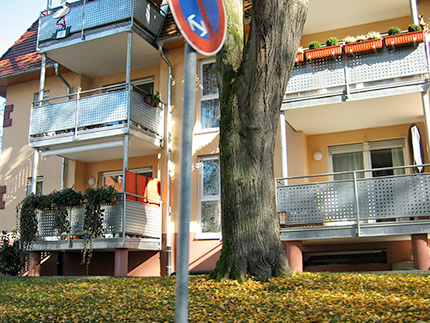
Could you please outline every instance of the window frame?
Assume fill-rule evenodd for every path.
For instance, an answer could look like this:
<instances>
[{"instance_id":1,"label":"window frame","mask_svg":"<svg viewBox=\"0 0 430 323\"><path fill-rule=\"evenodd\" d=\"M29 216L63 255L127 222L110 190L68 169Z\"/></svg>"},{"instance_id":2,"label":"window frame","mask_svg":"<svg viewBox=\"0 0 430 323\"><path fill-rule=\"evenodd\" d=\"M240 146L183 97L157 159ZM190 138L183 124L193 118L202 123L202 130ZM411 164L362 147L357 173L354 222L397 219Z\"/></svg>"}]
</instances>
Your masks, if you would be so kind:
<instances>
[{"instance_id":1,"label":"window frame","mask_svg":"<svg viewBox=\"0 0 430 323\"><path fill-rule=\"evenodd\" d=\"M99 180L100 179L98 187L104 187L104 178L108 176L122 176L124 175L123 170L115 170L113 171L108 171L100 172ZM137 174L151 171L153 177L154 174L152 165L147 167L143 167L131 169L127 170L129 171ZM121 193L123 192L118 192Z\"/></svg>"},{"instance_id":2,"label":"window frame","mask_svg":"<svg viewBox=\"0 0 430 323\"><path fill-rule=\"evenodd\" d=\"M361 152L363 155L364 170L368 170L372 169L371 164L371 159L370 152L373 150L377 150L397 148L402 148L403 156L403 161L404 165L408 165L408 156L406 152L406 143L405 138L400 138L396 139L393 139L365 142L332 146L328 146L329 166L329 173L334 173L333 168L333 154L350 153L357 152ZM371 171L363 173L365 174L364 178L372 178L373 176ZM334 176L331 174L331 180L334 181Z\"/></svg>"},{"instance_id":3,"label":"window frame","mask_svg":"<svg viewBox=\"0 0 430 323\"><path fill-rule=\"evenodd\" d=\"M198 230L197 234L196 239L214 239L218 240L222 238L221 232L202 232L202 202L218 201L221 208L221 186L220 175L218 179L219 191L219 195L212 195L204 196L203 193L204 168L203 165L205 161L220 160L219 155L209 155L207 156L200 156L198 159L198 186L199 186L198 190L199 194L198 207ZM220 218L221 218L221 213L219 214Z\"/></svg>"},{"instance_id":4,"label":"window frame","mask_svg":"<svg viewBox=\"0 0 430 323\"><path fill-rule=\"evenodd\" d=\"M199 75L198 73L199 81L199 85L198 98L199 102L198 117L200 128L199 132L210 132L219 131L219 126L217 127L203 128L202 117L202 102L217 99L219 99L219 91L215 94L211 94L203 95L203 66L209 64L215 63L217 58L213 57L211 58L210 58L199 60ZM220 113L220 109L218 105L218 110Z\"/></svg>"}]
</instances>

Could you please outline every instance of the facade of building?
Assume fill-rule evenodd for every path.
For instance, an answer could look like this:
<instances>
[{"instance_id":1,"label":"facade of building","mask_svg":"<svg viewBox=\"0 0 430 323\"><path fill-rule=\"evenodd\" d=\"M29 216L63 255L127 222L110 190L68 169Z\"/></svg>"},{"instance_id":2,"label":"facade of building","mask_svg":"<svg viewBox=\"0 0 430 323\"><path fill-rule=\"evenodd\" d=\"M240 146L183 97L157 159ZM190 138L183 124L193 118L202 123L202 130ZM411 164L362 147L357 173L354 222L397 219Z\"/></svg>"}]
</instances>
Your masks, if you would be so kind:
<instances>
[{"instance_id":1,"label":"facade of building","mask_svg":"<svg viewBox=\"0 0 430 323\"><path fill-rule=\"evenodd\" d=\"M16 207L29 193L46 194L67 187L83 192L88 188L114 184L119 193L115 203L104 206L103 234L96 238L89 273L93 275L152 276L171 274L175 271L178 229L182 100L184 69L184 42L167 7L149 0L95 0L72 2L64 18L52 18L62 7L46 11L0 59L0 93L6 97L3 146L0 162L0 229L9 230L16 225ZM410 266L420 269L429 268L428 237L430 208L427 167L406 167L428 163L429 87L429 46L424 33L417 33L422 36L402 45L381 38L381 45L360 51L343 46L338 54L332 47L327 55L304 51L306 59L295 64L281 110L274 178L261 180L276 180L281 237L293 270L388 270ZM219 103L214 67L216 58L199 56L196 79L196 108L193 135L191 220L190 227L190 272L207 272L213 269L221 251L220 194L218 149ZM325 42L329 37L345 38L377 31L384 36L393 25L405 30L414 21L418 23L418 13L430 18L430 2L405 0L351 3L311 1L301 45L306 48L311 41ZM83 208L69 209L70 232L61 236L53 229L52 214L41 212L38 217L39 239L32 246L29 275L78 275L86 273L81 263ZM417 129L422 134L422 157L414 161L410 151L417 151ZM146 95L159 92L160 104L147 103ZM245 1L246 15L252 14L251 1Z\"/></svg>"}]
</instances>

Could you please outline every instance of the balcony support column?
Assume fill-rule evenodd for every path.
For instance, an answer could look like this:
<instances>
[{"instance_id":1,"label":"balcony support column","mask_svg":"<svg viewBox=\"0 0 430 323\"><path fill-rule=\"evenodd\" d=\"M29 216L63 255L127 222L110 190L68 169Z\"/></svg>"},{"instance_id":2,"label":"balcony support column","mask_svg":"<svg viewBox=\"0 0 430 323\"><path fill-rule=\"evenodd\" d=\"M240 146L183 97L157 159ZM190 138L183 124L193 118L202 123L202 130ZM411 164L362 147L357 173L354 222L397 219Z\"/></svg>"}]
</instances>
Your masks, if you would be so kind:
<instances>
[{"instance_id":1,"label":"balcony support column","mask_svg":"<svg viewBox=\"0 0 430 323\"><path fill-rule=\"evenodd\" d=\"M428 270L430 265L429 260L429 252L428 237L428 233L424 234L411 234L412 243L413 259L414 268L418 270Z\"/></svg>"},{"instance_id":2,"label":"balcony support column","mask_svg":"<svg viewBox=\"0 0 430 323\"><path fill-rule=\"evenodd\" d=\"M117 277L123 277L127 276L128 272L128 249L116 249L115 251L114 276Z\"/></svg>"},{"instance_id":3,"label":"balcony support column","mask_svg":"<svg viewBox=\"0 0 430 323\"><path fill-rule=\"evenodd\" d=\"M122 240L123 246L125 246L125 242L126 222L126 200L127 202L125 191L126 193L126 173L129 167L129 136L127 133L124 137L124 141L123 162L123 208L122 229Z\"/></svg>"},{"instance_id":4,"label":"balcony support column","mask_svg":"<svg viewBox=\"0 0 430 323\"><path fill-rule=\"evenodd\" d=\"M284 113L281 110L280 117L280 127L281 155L281 161L282 177L284 178L288 177L288 163L287 142L287 138L286 121ZM285 185L287 184L286 182Z\"/></svg>"},{"instance_id":5,"label":"balcony support column","mask_svg":"<svg viewBox=\"0 0 430 323\"><path fill-rule=\"evenodd\" d=\"M427 157L428 155L430 161L430 102L429 91L424 91L426 92L422 92L422 101L424 114L425 124L426 135L427 147Z\"/></svg>"},{"instance_id":6,"label":"balcony support column","mask_svg":"<svg viewBox=\"0 0 430 323\"><path fill-rule=\"evenodd\" d=\"M289 264L290 268L294 271L301 272L303 272L303 263L302 246L302 242L300 241L287 241L286 244L286 249L287 257Z\"/></svg>"},{"instance_id":7,"label":"balcony support column","mask_svg":"<svg viewBox=\"0 0 430 323\"><path fill-rule=\"evenodd\" d=\"M41 256L40 252L30 252L29 255L28 275L30 277L38 277L40 276L41 262Z\"/></svg>"},{"instance_id":8,"label":"balcony support column","mask_svg":"<svg viewBox=\"0 0 430 323\"><path fill-rule=\"evenodd\" d=\"M127 85L129 85L131 81L131 72L132 54L132 36L133 36L132 32L128 32L127 37L127 51L126 70L126 81Z\"/></svg>"}]
</instances>

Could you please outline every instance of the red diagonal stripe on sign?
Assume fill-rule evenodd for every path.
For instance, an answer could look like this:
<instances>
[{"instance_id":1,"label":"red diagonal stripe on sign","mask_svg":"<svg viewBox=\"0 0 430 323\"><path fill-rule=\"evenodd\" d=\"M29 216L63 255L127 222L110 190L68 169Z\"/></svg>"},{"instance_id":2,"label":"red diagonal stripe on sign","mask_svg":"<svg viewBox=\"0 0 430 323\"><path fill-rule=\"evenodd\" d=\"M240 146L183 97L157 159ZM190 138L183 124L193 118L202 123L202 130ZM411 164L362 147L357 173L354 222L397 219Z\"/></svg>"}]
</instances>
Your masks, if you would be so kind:
<instances>
[{"instance_id":1,"label":"red diagonal stripe on sign","mask_svg":"<svg viewBox=\"0 0 430 323\"><path fill-rule=\"evenodd\" d=\"M213 38L214 34L209 18L205 9L205 8L204 4L202 0L196 0L197 3L202 15L204 22L208 29L208 32L211 38Z\"/></svg>"}]
</instances>

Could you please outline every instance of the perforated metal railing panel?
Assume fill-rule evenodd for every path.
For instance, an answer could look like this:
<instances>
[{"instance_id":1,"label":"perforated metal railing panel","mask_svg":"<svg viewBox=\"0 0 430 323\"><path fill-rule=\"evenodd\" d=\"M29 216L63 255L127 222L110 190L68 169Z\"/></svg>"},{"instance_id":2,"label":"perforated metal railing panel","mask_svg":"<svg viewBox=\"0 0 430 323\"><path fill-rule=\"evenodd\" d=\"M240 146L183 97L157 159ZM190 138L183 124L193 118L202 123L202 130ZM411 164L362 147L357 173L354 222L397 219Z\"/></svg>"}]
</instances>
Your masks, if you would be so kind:
<instances>
[{"instance_id":1,"label":"perforated metal railing panel","mask_svg":"<svg viewBox=\"0 0 430 323\"><path fill-rule=\"evenodd\" d=\"M42 106L36 107L33 108L31 114L30 130L29 132L30 136L34 135L47 133L55 131L59 131L73 128L75 127L76 105L76 100L65 101L65 102Z\"/></svg>"},{"instance_id":2,"label":"perforated metal railing panel","mask_svg":"<svg viewBox=\"0 0 430 323\"><path fill-rule=\"evenodd\" d=\"M126 90L120 91L112 92L90 96L82 98L79 102L79 118L78 127L81 127L93 125L110 123L127 120L129 103L129 92Z\"/></svg>"},{"instance_id":3,"label":"perforated metal railing panel","mask_svg":"<svg viewBox=\"0 0 430 323\"><path fill-rule=\"evenodd\" d=\"M96 1L87 2L85 10L85 20L84 25L85 29L93 28L99 26L123 20L131 17L132 10L132 0L123 0L119 1L115 0L96 0ZM44 16L40 18L39 34L39 43L51 39L54 32L62 27L56 25L57 19L54 19L51 14L48 16ZM65 17L66 21L66 25L71 27L71 33L80 31L82 29L83 13L83 5L71 6L70 11Z\"/></svg>"},{"instance_id":4,"label":"perforated metal railing panel","mask_svg":"<svg viewBox=\"0 0 430 323\"><path fill-rule=\"evenodd\" d=\"M157 8L156 8L150 4L145 0L135 0L134 7L134 15L137 21L147 28L154 36L158 36L161 30L162 25L164 20L164 18L160 13Z\"/></svg>"},{"instance_id":5,"label":"perforated metal railing panel","mask_svg":"<svg viewBox=\"0 0 430 323\"><path fill-rule=\"evenodd\" d=\"M78 128L118 122L127 120L129 104L129 90L123 90L83 97L79 101L79 110L77 107L77 100L66 101L33 108L31 113L30 130L30 136L71 129L75 128L76 115L79 114Z\"/></svg>"},{"instance_id":6,"label":"perforated metal railing panel","mask_svg":"<svg viewBox=\"0 0 430 323\"><path fill-rule=\"evenodd\" d=\"M157 238L161 238L161 206L156 205L152 204L141 203L136 201L126 200L126 233L134 234L138 234L147 237Z\"/></svg>"},{"instance_id":7,"label":"perforated metal railing panel","mask_svg":"<svg viewBox=\"0 0 430 323\"><path fill-rule=\"evenodd\" d=\"M287 87L286 93L293 93L340 86L345 84L344 64L341 58L334 59L330 58L328 59L317 60L309 62L303 65L297 66L293 69L292 74Z\"/></svg>"},{"instance_id":8,"label":"perforated metal railing panel","mask_svg":"<svg viewBox=\"0 0 430 323\"><path fill-rule=\"evenodd\" d=\"M161 127L163 123L163 110L158 107L153 107L145 103L143 96L137 93L132 91L130 96L131 104L131 108L130 115L131 121L137 124L142 126L142 128L146 129L162 137Z\"/></svg>"},{"instance_id":9,"label":"perforated metal railing panel","mask_svg":"<svg viewBox=\"0 0 430 323\"><path fill-rule=\"evenodd\" d=\"M429 195L430 189L430 176L418 174L416 175L390 177L386 178L382 177L357 181L357 186L359 201L360 219L367 220L417 217L430 216L430 199Z\"/></svg>"},{"instance_id":10,"label":"perforated metal railing panel","mask_svg":"<svg viewBox=\"0 0 430 323\"><path fill-rule=\"evenodd\" d=\"M358 83L388 79L426 73L427 69L425 57L425 46L419 46L415 49L414 47L396 47L394 51L390 50L386 50L376 53L369 52L365 53L359 53L352 56L347 56L347 64L349 80L349 83Z\"/></svg>"},{"instance_id":11,"label":"perforated metal railing panel","mask_svg":"<svg viewBox=\"0 0 430 323\"><path fill-rule=\"evenodd\" d=\"M321 223L355 219L356 210L354 200L354 190L352 182L342 181L343 182L297 185L277 187L277 194L278 212L285 212L288 225Z\"/></svg>"},{"instance_id":12,"label":"perforated metal railing panel","mask_svg":"<svg viewBox=\"0 0 430 323\"><path fill-rule=\"evenodd\" d=\"M369 82L373 82L371 83L386 81L390 83L395 82L401 82L401 78L414 76L423 75L429 72L426 58L424 43L420 43L415 46L397 47L393 50L389 48L384 48L376 53L372 52L360 53L352 55L344 55L340 58L328 58L317 60L295 65L286 90L287 97L295 98L291 94L299 94L304 97L318 95L333 88L343 87L345 92L347 86ZM305 93L314 91L316 93Z\"/></svg>"},{"instance_id":13,"label":"perforated metal railing panel","mask_svg":"<svg viewBox=\"0 0 430 323\"><path fill-rule=\"evenodd\" d=\"M276 190L278 212L286 212L286 225L319 224L334 222L353 221L357 220L357 210L359 220L380 220L430 216L430 174L416 174L412 175L401 175L386 177L359 179L357 183L358 211L355 196L354 181L341 181L285 186L278 186Z\"/></svg>"},{"instance_id":14,"label":"perforated metal railing panel","mask_svg":"<svg viewBox=\"0 0 430 323\"><path fill-rule=\"evenodd\" d=\"M162 210L161 206L153 204L141 203L136 201L126 200L126 234L138 235L144 237L161 238L161 222ZM102 205L103 212L102 221L103 234L122 234L123 230L123 201L119 200L116 204ZM40 211L38 214L38 234L42 237L55 237L58 235L53 226L54 222L53 211ZM71 235L84 235L84 228L85 210L83 206L71 208ZM69 217L66 219L69 221Z\"/></svg>"}]
</instances>

